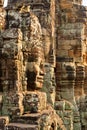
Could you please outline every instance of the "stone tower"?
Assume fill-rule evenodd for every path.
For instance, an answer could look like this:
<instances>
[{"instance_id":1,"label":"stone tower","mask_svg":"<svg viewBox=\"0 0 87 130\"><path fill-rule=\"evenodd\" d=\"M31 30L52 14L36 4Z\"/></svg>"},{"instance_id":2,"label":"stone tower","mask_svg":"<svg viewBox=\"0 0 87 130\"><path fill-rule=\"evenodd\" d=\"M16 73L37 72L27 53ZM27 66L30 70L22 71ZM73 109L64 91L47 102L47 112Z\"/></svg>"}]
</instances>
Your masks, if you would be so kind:
<instances>
[{"instance_id":1,"label":"stone tower","mask_svg":"<svg viewBox=\"0 0 87 130\"><path fill-rule=\"evenodd\" d=\"M87 60L86 25L86 14L87 8L81 5L82 1L80 0L31 0L9 0L7 7L3 8L3 1L0 2L0 65L0 129L3 130L87 130L87 111L86 107L87 93Z\"/></svg>"}]
</instances>

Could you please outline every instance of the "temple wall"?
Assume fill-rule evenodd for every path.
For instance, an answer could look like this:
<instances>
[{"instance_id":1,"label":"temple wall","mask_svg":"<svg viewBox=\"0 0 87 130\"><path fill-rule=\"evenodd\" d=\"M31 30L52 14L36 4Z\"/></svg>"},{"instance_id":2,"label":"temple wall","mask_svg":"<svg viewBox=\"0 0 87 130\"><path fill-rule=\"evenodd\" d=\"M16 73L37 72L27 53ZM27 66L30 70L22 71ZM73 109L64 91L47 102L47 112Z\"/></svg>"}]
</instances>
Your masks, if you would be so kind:
<instances>
[{"instance_id":1,"label":"temple wall","mask_svg":"<svg viewBox=\"0 0 87 130\"><path fill-rule=\"evenodd\" d=\"M3 8L3 2L0 2L0 130L11 130L15 129L20 130L79 130L87 130L87 111L86 107L87 82L87 45L86 41L87 33L86 14L87 8L81 5L82 1L80 0L34 0L26 0L20 1L18 0L14 1L9 0L7 8Z\"/></svg>"}]
</instances>

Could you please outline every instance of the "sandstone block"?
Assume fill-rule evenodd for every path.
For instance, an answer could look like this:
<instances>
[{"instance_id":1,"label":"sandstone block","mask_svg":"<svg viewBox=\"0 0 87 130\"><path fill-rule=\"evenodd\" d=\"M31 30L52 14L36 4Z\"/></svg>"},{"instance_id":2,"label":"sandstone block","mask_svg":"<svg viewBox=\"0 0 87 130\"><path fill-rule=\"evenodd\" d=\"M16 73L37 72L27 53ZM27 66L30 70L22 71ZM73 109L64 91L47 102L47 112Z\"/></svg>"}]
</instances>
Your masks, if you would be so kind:
<instances>
[{"instance_id":1,"label":"sandstone block","mask_svg":"<svg viewBox=\"0 0 87 130\"><path fill-rule=\"evenodd\" d=\"M40 121L41 113L31 113L27 114L24 114L20 116L14 116L13 120L11 121L15 123L16 122L25 124L29 124L36 125L34 124L38 125L37 124L39 125Z\"/></svg>"},{"instance_id":2,"label":"sandstone block","mask_svg":"<svg viewBox=\"0 0 87 130\"><path fill-rule=\"evenodd\" d=\"M5 128L7 130L39 130L39 127L36 125L31 125L18 123L12 123L8 124Z\"/></svg>"},{"instance_id":3,"label":"sandstone block","mask_svg":"<svg viewBox=\"0 0 87 130\"><path fill-rule=\"evenodd\" d=\"M26 92L24 95L23 103L24 107L24 112L26 113L27 112L32 113L36 113L41 111L45 109L46 109L46 94L42 92L33 92L29 91L31 92ZM43 101L43 102L42 103L42 101Z\"/></svg>"},{"instance_id":4,"label":"sandstone block","mask_svg":"<svg viewBox=\"0 0 87 130\"><path fill-rule=\"evenodd\" d=\"M12 29L8 29L4 31L1 35L2 35L3 39L17 39L21 40L22 38L22 34L20 29L14 28L10 28Z\"/></svg>"},{"instance_id":5,"label":"sandstone block","mask_svg":"<svg viewBox=\"0 0 87 130\"><path fill-rule=\"evenodd\" d=\"M3 130L4 130L5 124L6 126L9 122L9 117L5 116L1 116L0 119L0 129Z\"/></svg>"},{"instance_id":6,"label":"sandstone block","mask_svg":"<svg viewBox=\"0 0 87 130\"><path fill-rule=\"evenodd\" d=\"M23 95L20 93L11 93L11 92L8 94L4 94L3 97L3 106L2 111L3 115L7 115L8 114L10 116L14 115L12 116L16 115L20 115L23 114L23 104L22 103L23 99ZM7 97L7 95L8 95L8 96Z\"/></svg>"}]
</instances>

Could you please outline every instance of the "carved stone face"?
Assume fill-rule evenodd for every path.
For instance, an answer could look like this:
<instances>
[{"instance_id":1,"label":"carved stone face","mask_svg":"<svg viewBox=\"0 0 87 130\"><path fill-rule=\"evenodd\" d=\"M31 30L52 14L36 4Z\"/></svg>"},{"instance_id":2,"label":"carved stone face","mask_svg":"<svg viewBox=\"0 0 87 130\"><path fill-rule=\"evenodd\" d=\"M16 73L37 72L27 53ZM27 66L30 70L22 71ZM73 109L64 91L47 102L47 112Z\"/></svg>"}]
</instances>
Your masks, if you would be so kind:
<instances>
[{"instance_id":1,"label":"carved stone face","mask_svg":"<svg viewBox=\"0 0 87 130\"><path fill-rule=\"evenodd\" d=\"M43 77L44 73L43 64L40 58L38 58L38 60L34 62L26 62L26 66L27 80L27 84L28 82L27 87L29 89L37 89L42 88L43 82Z\"/></svg>"},{"instance_id":2,"label":"carved stone face","mask_svg":"<svg viewBox=\"0 0 87 130\"><path fill-rule=\"evenodd\" d=\"M29 10L28 6L22 6L19 12L19 10L9 10L8 13L8 33L4 32L6 33L5 36L6 38L6 34L7 34L7 38L11 31L11 33L10 38L14 38L16 34L17 34L16 39L17 40L15 44L14 40L10 45L9 41L6 45L6 41L4 47L7 55L7 50L10 48L11 48L10 50L12 50L12 48L11 45L16 45L17 47L21 45L20 49L20 53L21 51L22 55L16 55L18 56L17 58L23 59L23 66L22 64L23 70L20 71L22 72L23 72L23 78L26 74L27 82L27 89L29 90L41 88L43 84L43 73L44 75L43 68L44 54L42 40L42 33L41 26L37 17L32 13ZM20 30L20 33L17 33L13 34L14 30L17 32ZM18 48L18 53L16 54L19 54L19 50ZM12 53L8 53L11 56ZM7 44L9 46L6 46ZM11 52L15 53L14 52L14 51ZM21 35L22 33L22 37ZM21 78L21 75L20 76Z\"/></svg>"},{"instance_id":3,"label":"carved stone face","mask_svg":"<svg viewBox=\"0 0 87 130\"><path fill-rule=\"evenodd\" d=\"M27 86L28 90L37 89L42 88L43 82L43 74L44 74L43 70L43 66L44 56L43 47L41 39L42 33L40 24L38 19L34 14L30 13L30 19L29 34L28 31L25 31L26 35L28 40L25 40L24 47L24 55L26 71L27 81Z\"/></svg>"}]
</instances>

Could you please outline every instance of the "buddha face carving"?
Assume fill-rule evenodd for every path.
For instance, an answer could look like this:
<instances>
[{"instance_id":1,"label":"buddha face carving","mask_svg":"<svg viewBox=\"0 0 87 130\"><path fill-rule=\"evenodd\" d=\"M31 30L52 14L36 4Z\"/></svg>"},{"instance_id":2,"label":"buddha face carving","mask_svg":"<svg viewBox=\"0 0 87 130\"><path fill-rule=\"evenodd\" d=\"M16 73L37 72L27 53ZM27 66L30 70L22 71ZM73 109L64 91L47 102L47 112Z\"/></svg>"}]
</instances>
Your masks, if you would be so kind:
<instances>
[{"instance_id":1,"label":"buddha face carving","mask_svg":"<svg viewBox=\"0 0 87 130\"><path fill-rule=\"evenodd\" d=\"M37 89L42 87L43 83L43 73L44 75L43 68L44 54L42 40L42 33L40 24L38 19L33 13L29 12L29 8L26 6L25 8L24 5L21 9L20 13L22 14L23 18L25 18L25 23L24 25L23 23L23 27L22 29L24 30L23 33L24 36L23 47L24 64L26 72L27 82L27 86L28 90ZM30 20L29 24L30 25L26 25L27 21L26 20L28 19ZM27 14L29 13L30 15ZM27 28L25 27L27 26ZM24 13L25 12L27 13Z\"/></svg>"},{"instance_id":2,"label":"buddha face carving","mask_svg":"<svg viewBox=\"0 0 87 130\"><path fill-rule=\"evenodd\" d=\"M42 88L43 82L43 77L44 73L43 68L43 64L41 60L42 59L37 58L39 59L35 62L28 62L26 63L26 67L27 81L27 87L29 90L34 89Z\"/></svg>"}]
</instances>

